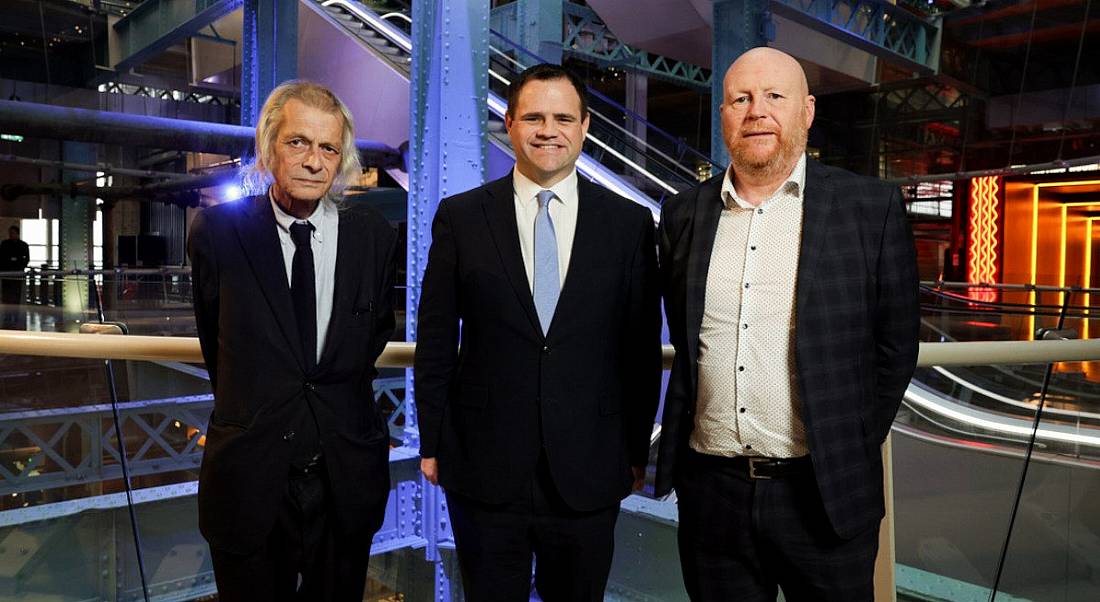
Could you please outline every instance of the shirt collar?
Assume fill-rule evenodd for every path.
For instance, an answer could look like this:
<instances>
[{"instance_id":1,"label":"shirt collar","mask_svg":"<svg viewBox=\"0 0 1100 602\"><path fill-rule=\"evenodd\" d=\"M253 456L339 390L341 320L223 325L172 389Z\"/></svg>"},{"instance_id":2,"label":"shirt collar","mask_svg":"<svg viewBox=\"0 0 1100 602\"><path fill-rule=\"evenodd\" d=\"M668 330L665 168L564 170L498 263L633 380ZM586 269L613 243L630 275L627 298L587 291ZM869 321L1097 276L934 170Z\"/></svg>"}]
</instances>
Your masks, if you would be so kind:
<instances>
[{"instance_id":1,"label":"shirt collar","mask_svg":"<svg viewBox=\"0 0 1100 602\"><path fill-rule=\"evenodd\" d=\"M801 200L805 186L806 154L802 153L798 161L782 185L767 199L758 206L763 207L771 203L780 193L785 191ZM726 171L722 182L721 197L723 203L727 209L731 209L735 206L746 209L751 209L756 207L738 195L735 189L732 179L732 165Z\"/></svg>"},{"instance_id":2,"label":"shirt collar","mask_svg":"<svg viewBox=\"0 0 1100 602\"><path fill-rule=\"evenodd\" d=\"M318 204L313 213L305 220L301 220L287 213L283 209L274 199L269 189L269 200L272 206L276 222L279 228L285 232L289 233L290 226L298 222L308 222L314 226L313 236L319 243L323 243L324 239L324 227L326 215L330 210L331 203L327 198L323 198Z\"/></svg>"},{"instance_id":3,"label":"shirt collar","mask_svg":"<svg viewBox=\"0 0 1100 602\"><path fill-rule=\"evenodd\" d=\"M546 189L531 180L521 173L518 169L513 168L513 184L515 192L521 203L534 202L539 192ZM567 204L577 198L577 192L578 178L576 169L574 167L566 177L549 188L560 202Z\"/></svg>"}]
</instances>

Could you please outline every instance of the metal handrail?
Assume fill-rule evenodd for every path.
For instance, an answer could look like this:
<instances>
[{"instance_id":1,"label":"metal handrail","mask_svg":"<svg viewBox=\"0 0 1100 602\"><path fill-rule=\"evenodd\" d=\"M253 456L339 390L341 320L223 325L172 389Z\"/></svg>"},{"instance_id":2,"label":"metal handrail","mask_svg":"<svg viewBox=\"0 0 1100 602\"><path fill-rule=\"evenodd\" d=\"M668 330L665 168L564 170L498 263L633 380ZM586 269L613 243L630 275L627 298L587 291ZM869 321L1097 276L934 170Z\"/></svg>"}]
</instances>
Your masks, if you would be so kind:
<instances>
[{"instance_id":1,"label":"metal handrail","mask_svg":"<svg viewBox=\"0 0 1100 602\"><path fill-rule=\"evenodd\" d=\"M1061 292L1100 293L1100 288L1089 288L1070 286L1063 286L1022 283L980 283L937 281L921 281L920 285L931 288L975 288L1001 290L1016 291Z\"/></svg>"},{"instance_id":2,"label":"metal handrail","mask_svg":"<svg viewBox=\"0 0 1100 602\"><path fill-rule=\"evenodd\" d=\"M106 336L89 334L0 330L0 354L154 361L173 361L199 363L203 362L198 339L193 337L133 336ZM1100 360L1100 339L1083 340L920 343L918 367L1010 364L1029 364L1055 362ZM415 342L390 342L377 362L378 367L412 368ZM670 368L674 357L673 347L665 344L662 355L665 368Z\"/></svg>"}]
</instances>

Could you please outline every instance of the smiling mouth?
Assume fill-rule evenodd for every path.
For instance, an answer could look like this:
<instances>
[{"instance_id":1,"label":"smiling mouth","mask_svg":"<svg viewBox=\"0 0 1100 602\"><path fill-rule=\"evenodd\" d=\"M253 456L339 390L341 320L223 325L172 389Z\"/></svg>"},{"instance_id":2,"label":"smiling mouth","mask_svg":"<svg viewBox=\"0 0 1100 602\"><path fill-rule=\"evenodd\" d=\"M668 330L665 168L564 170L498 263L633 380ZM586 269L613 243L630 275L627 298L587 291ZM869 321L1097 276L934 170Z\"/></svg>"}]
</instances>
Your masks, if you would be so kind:
<instances>
[{"instance_id":1,"label":"smiling mouth","mask_svg":"<svg viewBox=\"0 0 1100 602\"><path fill-rule=\"evenodd\" d=\"M564 145L552 144L533 144L532 146L537 149L542 150L553 150L553 151L566 149Z\"/></svg>"}]
</instances>

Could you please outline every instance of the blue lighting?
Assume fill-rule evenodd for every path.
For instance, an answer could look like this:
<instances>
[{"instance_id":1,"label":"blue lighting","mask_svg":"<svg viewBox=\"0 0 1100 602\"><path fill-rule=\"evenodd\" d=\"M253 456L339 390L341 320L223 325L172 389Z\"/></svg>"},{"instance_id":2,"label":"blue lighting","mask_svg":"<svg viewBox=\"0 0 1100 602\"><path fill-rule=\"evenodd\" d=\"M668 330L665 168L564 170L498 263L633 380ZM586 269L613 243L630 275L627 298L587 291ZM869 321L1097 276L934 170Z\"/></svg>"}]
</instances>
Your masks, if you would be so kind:
<instances>
[{"instance_id":1,"label":"blue lighting","mask_svg":"<svg viewBox=\"0 0 1100 602\"><path fill-rule=\"evenodd\" d=\"M238 199L244 196L243 189L238 184L231 184L224 187L222 196L225 200L230 201Z\"/></svg>"}]
</instances>

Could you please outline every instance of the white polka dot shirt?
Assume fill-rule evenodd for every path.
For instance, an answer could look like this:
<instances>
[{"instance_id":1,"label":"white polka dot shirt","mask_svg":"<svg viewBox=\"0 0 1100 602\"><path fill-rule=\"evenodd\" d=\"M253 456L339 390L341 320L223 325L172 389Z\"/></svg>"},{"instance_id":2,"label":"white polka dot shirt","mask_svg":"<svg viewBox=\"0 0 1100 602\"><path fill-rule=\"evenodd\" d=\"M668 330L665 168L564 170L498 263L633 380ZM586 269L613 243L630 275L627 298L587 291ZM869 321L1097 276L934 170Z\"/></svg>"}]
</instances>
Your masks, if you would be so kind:
<instances>
[{"instance_id":1,"label":"white polka dot shirt","mask_svg":"<svg viewBox=\"0 0 1100 602\"><path fill-rule=\"evenodd\" d=\"M804 154L784 184L757 208L737 196L728 169L722 188L723 204L707 277L704 309L699 338L698 371L698 392L694 427L689 444L696 452L727 457L737 456L796 457L808 454L794 365L795 293L800 246L806 159Z\"/></svg>"}]
</instances>

